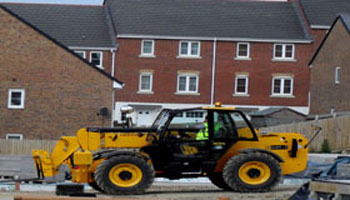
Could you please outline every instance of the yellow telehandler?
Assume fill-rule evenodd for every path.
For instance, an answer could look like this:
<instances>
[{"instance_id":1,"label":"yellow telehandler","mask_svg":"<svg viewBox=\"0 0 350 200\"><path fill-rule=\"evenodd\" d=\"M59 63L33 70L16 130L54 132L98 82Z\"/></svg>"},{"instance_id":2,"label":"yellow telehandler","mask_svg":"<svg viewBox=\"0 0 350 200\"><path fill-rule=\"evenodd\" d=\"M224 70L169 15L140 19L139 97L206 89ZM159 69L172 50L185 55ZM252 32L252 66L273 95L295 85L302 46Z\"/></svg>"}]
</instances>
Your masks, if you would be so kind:
<instances>
[{"instance_id":1,"label":"yellow telehandler","mask_svg":"<svg viewBox=\"0 0 350 200\"><path fill-rule=\"evenodd\" d=\"M70 170L72 182L81 183L87 183L97 190L109 194L137 194L142 193L151 186L155 177L161 177L172 179L203 177L208 177L212 183L222 189L243 192L259 192L268 191L280 181L282 175L290 174L302 171L307 167L308 141L304 136L298 133L276 133L262 134L253 128L246 116L241 112L232 107L222 107L219 103L213 107L203 107L187 109L165 109L160 112L151 127L147 128L84 128L79 130L75 136L62 136L51 154L43 150L33 150L33 158L40 178L55 176L59 171L59 167L66 164Z\"/></svg>"}]
</instances>

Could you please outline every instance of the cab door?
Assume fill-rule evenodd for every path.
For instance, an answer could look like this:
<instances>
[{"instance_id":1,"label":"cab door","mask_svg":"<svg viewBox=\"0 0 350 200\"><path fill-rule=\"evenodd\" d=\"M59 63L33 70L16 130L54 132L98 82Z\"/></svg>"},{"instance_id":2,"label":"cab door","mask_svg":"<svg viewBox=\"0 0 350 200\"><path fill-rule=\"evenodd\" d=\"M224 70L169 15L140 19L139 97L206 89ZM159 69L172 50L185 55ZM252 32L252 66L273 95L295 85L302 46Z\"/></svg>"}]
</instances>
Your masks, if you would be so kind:
<instances>
[{"instance_id":1,"label":"cab door","mask_svg":"<svg viewBox=\"0 0 350 200\"><path fill-rule=\"evenodd\" d=\"M207 123L206 119L208 115L208 111L201 109L192 109L188 110L184 110L175 113L165 131L164 135L164 139L163 143L170 154L168 158L171 168L174 168L174 171L189 172L201 172L201 164L203 160L207 160L209 155L210 144L209 137L206 139L198 139L197 135L201 132L201 134L205 132L209 134L206 123Z\"/></svg>"},{"instance_id":2,"label":"cab door","mask_svg":"<svg viewBox=\"0 0 350 200\"><path fill-rule=\"evenodd\" d=\"M216 159L220 157L233 145L238 141L238 135L236 126L234 121L230 113L231 112L217 110L213 110L212 112L211 137L211 149L210 155L211 153L211 159Z\"/></svg>"}]
</instances>

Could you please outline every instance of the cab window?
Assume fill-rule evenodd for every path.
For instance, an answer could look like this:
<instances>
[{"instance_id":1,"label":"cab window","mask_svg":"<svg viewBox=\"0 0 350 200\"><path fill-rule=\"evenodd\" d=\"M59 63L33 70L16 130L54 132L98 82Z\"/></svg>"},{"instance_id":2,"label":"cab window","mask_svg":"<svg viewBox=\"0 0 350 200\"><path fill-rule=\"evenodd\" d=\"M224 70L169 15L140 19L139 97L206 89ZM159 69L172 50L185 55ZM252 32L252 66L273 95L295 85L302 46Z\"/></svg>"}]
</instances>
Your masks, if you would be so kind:
<instances>
[{"instance_id":1,"label":"cab window","mask_svg":"<svg viewBox=\"0 0 350 200\"><path fill-rule=\"evenodd\" d=\"M231 112L230 114L232 118L235 123L237 131L238 137L241 139L253 139L254 137L254 135L251 129L246 121L243 117L241 113L237 112Z\"/></svg>"},{"instance_id":2,"label":"cab window","mask_svg":"<svg viewBox=\"0 0 350 200\"><path fill-rule=\"evenodd\" d=\"M172 119L169 125L165 135L168 139L175 138L183 140L196 140L197 134L205 129L206 118L207 116L207 111L205 110L195 109L197 110L187 110L178 112Z\"/></svg>"},{"instance_id":3,"label":"cab window","mask_svg":"<svg viewBox=\"0 0 350 200\"><path fill-rule=\"evenodd\" d=\"M237 135L230 115L226 112L221 112L215 111L213 117L214 121L213 122L214 128L213 126L214 135L214 139L225 138L234 138L236 134Z\"/></svg>"}]
</instances>

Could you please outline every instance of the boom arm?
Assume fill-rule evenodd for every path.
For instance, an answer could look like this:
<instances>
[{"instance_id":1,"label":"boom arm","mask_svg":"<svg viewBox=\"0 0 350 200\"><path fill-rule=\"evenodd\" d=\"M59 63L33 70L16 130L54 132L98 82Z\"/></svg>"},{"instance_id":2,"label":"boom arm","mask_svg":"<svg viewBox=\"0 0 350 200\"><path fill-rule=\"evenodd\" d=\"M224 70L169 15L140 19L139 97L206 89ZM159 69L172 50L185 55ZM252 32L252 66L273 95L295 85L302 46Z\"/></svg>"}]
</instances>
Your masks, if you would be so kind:
<instances>
[{"instance_id":1,"label":"boom arm","mask_svg":"<svg viewBox=\"0 0 350 200\"><path fill-rule=\"evenodd\" d=\"M84 128L79 130L75 136L63 136L57 143L51 155L46 150L33 150L32 153L35 165L37 169L39 178L51 177L59 173L59 167L63 164L68 165L72 174L72 181L79 182L89 182L90 178L89 173L91 170L90 168L93 162L93 158L92 151L96 151L101 149L120 148L140 148L149 144L147 140L147 133L155 130L151 129L118 129Z\"/></svg>"},{"instance_id":2,"label":"boom arm","mask_svg":"<svg viewBox=\"0 0 350 200\"><path fill-rule=\"evenodd\" d=\"M81 129L77 132L77 136L64 136L60 138L55 147L51 155L47 151L43 150L33 150L32 154L34 161L36 167L40 178L51 177L59 173L59 167L63 164L67 164L71 169L73 168L72 164L75 163L82 163L81 154L81 150L85 153L84 157L91 157L91 161L92 163L92 153L88 150L97 150L100 146L100 134L93 132L89 132L85 129ZM83 163L90 164L92 164L88 161ZM70 160L68 159L73 159L73 162ZM91 156L86 156L90 154Z\"/></svg>"}]
</instances>

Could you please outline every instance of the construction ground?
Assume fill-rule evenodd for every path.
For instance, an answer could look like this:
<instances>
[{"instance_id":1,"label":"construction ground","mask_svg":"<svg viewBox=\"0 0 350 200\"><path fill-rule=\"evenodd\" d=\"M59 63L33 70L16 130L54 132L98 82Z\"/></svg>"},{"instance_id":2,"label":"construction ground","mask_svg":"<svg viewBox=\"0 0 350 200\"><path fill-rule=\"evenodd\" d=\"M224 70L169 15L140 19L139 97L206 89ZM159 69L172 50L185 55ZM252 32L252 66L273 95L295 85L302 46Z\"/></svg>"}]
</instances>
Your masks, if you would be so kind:
<instances>
[{"instance_id":1,"label":"construction ground","mask_svg":"<svg viewBox=\"0 0 350 200\"><path fill-rule=\"evenodd\" d=\"M258 200L282 200L287 199L298 189L301 184L283 185L276 187L273 191L265 193L242 193L226 192L219 189L208 182L193 182L189 183L179 182L172 183L156 182L144 195L118 196L110 196L97 193L88 187L84 190L88 193L96 193L99 200L100 199L130 200L132 199L143 200L212 200L241 200L245 199ZM40 200L40 198L54 200L55 193L54 191L55 185L32 186L34 185L29 186L24 184L20 186L22 191L4 191L0 192L0 200L12 200L16 197L24 196L25 197Z\"/></svg>"},{"instance_id":2,"label":"construction ground","mask_svg":"<svg viewBox=\"0 0 350 200\"><path fill-rule=\"evenodd\" d=\"M117 196L106 195L97 192L87 185L84 186L84 192L89 195L96 195L98 198L74 197L55 196L56 183L44 183L22 182L19 184L0 183L0 200L55 200L68 199L83 200L87 199L100 200L129 200L133 199L142 200L210 200L243 200L247 199L252 200L281 200L288 199L304 184L311 180L299 177L284 177L280 184L270 192L262 193L241 193L224 191L211 184L207 178L187 179L182 179L173 181L161 178L156 178L154 183L151 188L141 195ZM309 154L309 162L328 163L334 163L337 157L342 156L347 156L349 155L325 154ZM23 164L24 168L33 168L32 164L25 159ZM344 172L348 174L349 165L346 164ZM348 185L346 189L350 195L350 185ZM70 184L70 182L66 181L64 182L60 182L60 184ZM17 172L14 166L11 171Z\"/></svg>"}]
</instances>

